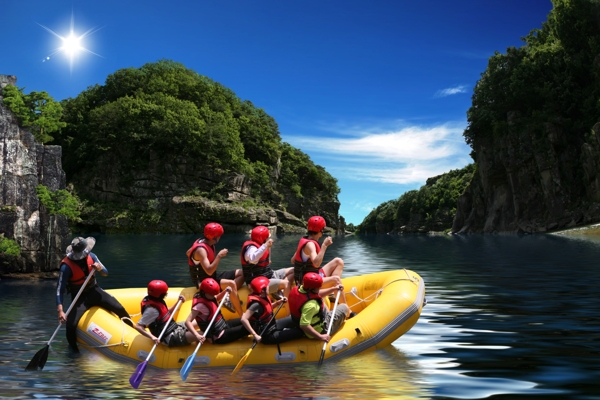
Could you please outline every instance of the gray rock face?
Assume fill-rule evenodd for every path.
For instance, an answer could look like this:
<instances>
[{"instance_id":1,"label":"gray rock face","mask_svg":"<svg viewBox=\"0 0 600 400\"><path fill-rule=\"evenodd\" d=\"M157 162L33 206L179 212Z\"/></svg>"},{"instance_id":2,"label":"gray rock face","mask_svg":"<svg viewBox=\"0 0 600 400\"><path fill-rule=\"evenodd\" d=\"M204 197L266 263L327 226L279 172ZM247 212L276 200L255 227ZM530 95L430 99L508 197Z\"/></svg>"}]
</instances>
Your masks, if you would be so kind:
<instances>
[{"instance_id":1,"label":"gray rock face","mask_svg":"<svg viewBox=\"0 0 600 400\"><path fill-rule=\"evenodd\" d=\"M584 141L576 139L572 133L564 132L559 121L546 123L543 132L527 128L513 129L509 134L491 135L474 143L477 171L470 185L459 199L452 229L452 233L529 233L544 232L600 221L600 124L596 124ZM508 119L510 128L518 115L509 112Z\"/></svg>"},{"instance_id":2,"label":"gray rock face","mask_svg":"<svg viewBox=\"0 0 600 400\"><path fill-rule=\"evenodd\" d=\"M15 240L21 248L21 256L15 257L0 254L0 274L31 272L46 272L58 269L58 264L68 243L68 223L64 216L49 216L39 202L36 192L36 186L41 183L53 191L65 188L66 182L65 174L61 166L61 146L44 146L36 142L33 136L29 131L18 126L16 118L3 103L0 90L0 153L2 157L0 161L0 234L9 239ZM0 75L0 89L7 85L16 83L16 77L12 76Z\"/></svg>"},{"instance_id":3,"label":"gray rock face","mask_svg":"<svg viewBox=\"0 0 600 400\"><path fill-rule=\"evenodd\" d=\"M245 200L251 200L251 181L240 173L225 173L199 168L193 159L179 158L164 162L151 153L149 166L144 169L124 169L121 162L112 155L107 155L99 163L102 167L87 171L82 171L69 179L83 197L119 205L132 206L151 211L152 217L136 215L118 217L114 214L81 215L86 221L76 229L84 231L88 229L108 233L136 233L149 232L172 233L200 233L207 222L218 221L228 226L228 232L248 232L256 225L271 226L279 232L305 232L306 222L311 215L323 215L332 231L343 233L345 229L344 219L339 216L340 202L336 199L324 198L318 191L301 198L290 193L284 193L282 201L286 206L285 213L276 207L243 207L238 205ZM205 199L208 193L217 193L224 201L216 202Z\"/></svg>"}]
</instances>

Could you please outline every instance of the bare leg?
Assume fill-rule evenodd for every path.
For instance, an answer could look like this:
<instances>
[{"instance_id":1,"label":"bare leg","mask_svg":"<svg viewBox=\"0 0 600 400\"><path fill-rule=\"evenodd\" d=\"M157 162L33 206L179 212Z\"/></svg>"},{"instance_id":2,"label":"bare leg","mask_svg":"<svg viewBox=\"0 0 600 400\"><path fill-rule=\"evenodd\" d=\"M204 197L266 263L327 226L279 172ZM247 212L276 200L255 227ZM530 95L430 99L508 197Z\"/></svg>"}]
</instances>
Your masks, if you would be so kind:
<instances>
[{"instance_id":1,"label":"bare leg","mask_svg":"<svg viewBox=\"0 0 600 400\"><path fill-rule=\"evenodd\" d=\"M224 290L230 286L231 290L230 296L231 302L234 308L239 315L240 319L243 314L239 298L237 289L236 282L231 280L226 279L222 279L220 282L221 289Z\"/></svg>"},{"instance_id":2,"label":"bare leg","mask_svg":"<svg viewBox=\"0 0 600 400\"><path fill-rule=\"evenodd\" d=\"M291 267L286 269L286 278L290 283L289 288L293 287L294 285L294 267Z\"/></svg>"},{"instance_id":3,"label":"bare leg","mask_svg":"<svg viewBox=\"0 0 600 400\"><path fill-rule=\"evenodd\" d=\"M322 267L322 268L327 276L328 277L332 277L336 276L341 279L344 267L344 263L342 259L338 257L336 257L331 261L323 266Z\"/></svg>"},{"instance_id":4,"label":"bare leg","mask_svg":"<svg viewBox=\"0 0 600 400\"><path fill-rule=\"evenodd\" d=\"M236 288L239 289L243 286L244 282L244 278L242 269L237 269L235 272L235 276L234 280L236 285Z\"/></svg>"},{"instance_id":5,"label":"bare leg","mask_svg":"<svg viewBox=\"0 0 600 400\"><path fill-rule=\"evenodd\" d=\"M190 344L196 342L197 342L197 340L196 335L189 331L188 330L185 334L186 339Z\"/></svg>"},{"instance_id":6,"label":"bare leg","mask_svg":"<svg viewBox=\"0 0 600 400\"><path fill-rule=\"evenodd\" d=\"M286 269L286 277L285 275L286 281L286 286L284 290L284 296L288 297L292 287L294 286L294 268L292 267Z\"/></svg>"}]
</instances>

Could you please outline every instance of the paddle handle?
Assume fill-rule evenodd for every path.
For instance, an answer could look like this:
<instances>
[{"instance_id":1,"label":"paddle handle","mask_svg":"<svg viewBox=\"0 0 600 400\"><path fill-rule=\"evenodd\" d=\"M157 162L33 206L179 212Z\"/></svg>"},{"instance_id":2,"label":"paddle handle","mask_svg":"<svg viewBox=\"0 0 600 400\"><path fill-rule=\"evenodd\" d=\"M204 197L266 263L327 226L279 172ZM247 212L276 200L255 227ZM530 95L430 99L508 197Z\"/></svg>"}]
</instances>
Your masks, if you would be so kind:
<instances>
[{"instance_id":1,"label":"paddle handle","mask_svg":"<svg viewBox=\"0 0 600 400\"><path fill-rule=\"evenodd\" d=\"M178 309L181 304L182 304L182 300L180 299L179 299L168 320L162 330L158 338L159 342L161 340L165 332ZM145 361L149 361L153 353L157 346L157 343L155 343L148 355Z\"/></svg>"},{"instance_id":2,"label":"paddle handle","mask_svg":"<svg viewBox=\"0 0 600 400\"><path fill-rule=\"evenodd\" d=\"M330 335L331 329L332 329L333 321L337 307L341 291L342 290L338 290L336 297L336 298L332 312L329 322L327 330L327 335ZM324 352L325 350L328 342L324 342L323 349Z\"/></svg>"},{"instance_id":3,"label":"paddle handle","mask_svg":"<svg viewBox=\"0 0 600 400\"><path fill-rule=\"evenodd\" d=\"M92 270L88 275L86 279L78 292L71 302L71 303L66 312L65 313L65 317L67 317L76 303L82 293L84 289L87 285L96 271L97 270L93 269ZM47 344L50 345L62 325L62 321L56 329Z\"/></svg>"},{"instance_id":4,"label":"paddle handle","mask_svg":"<svg viewBox=\"0 0 600 400\"><path fill-rule=\"evenodd\" d=\"M216 318L219 314L220 310L222 307L224 303L229 296L229 293L226 293L219 305L209 324L204 332L204 336L206 337ZM196 357L195 356L200 347L202 343L203 342L199 342L192 356Z\"/></svg>"},{"instance_id":5,"label":"paddle handle","mask_svg":"<svg viewBox=\"0 0 600 400\"><path fill-rule=\"evenodd\" d=\"M283 307L284 303L282 302L275 312L273 314L265 326L262 330L260 334L261 338L263 336L267 329L268 329L271 322L275 317L281 309ZM259 343L255 341L252 347L253 348Z\"/></svg>"},{"instance_id":6,"label":"paddle handle","mask_svg":"<svg viewBox=\"0 0 600 400\"><path fill-rule=\"evenodd\" d=\"M282 302L275 312L273 314L261 332L260 335L262 337L268 328L271 322L275 317L281 309L283 307L284 303ZM259 342L254 341L252 348L254 348L258 343Z\"/></svg>"}]
</instances>

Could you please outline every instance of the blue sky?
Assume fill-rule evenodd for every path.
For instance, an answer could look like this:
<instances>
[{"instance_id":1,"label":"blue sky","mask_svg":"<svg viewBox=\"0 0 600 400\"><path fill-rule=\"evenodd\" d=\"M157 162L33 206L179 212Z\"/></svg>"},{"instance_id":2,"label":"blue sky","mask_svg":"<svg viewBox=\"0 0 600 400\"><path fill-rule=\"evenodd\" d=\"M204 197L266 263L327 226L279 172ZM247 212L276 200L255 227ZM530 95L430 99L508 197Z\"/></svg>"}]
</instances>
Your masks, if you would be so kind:
<instances>
[{"instance_id":1,"label":"blue sky","mask_svg":"<svg viewBox=\"0 0 600 400\"><path fill-rule=\"evenodd\" d=\"M247 0L211 1L105 0L101 1L9 0L2 3L0 74L16 75L25 92L46 91L57 100L74 97L91 85L104 83L107 76L120 68L135 67L162 59L172 59L222 84L276 118L283 140L301 149L339 180L341 205L340 214L355 225L361 222L371 209L425 183L426 179L470 163L469 150L462 137L474 86L495 50L504 53L508 46L522 46L521 38L540 26L552 8L550 0L359 1L347 0L315 1ZM58 51L73 26L83 48L71 61L64 51Z\"/></svg>"}]
</instances>

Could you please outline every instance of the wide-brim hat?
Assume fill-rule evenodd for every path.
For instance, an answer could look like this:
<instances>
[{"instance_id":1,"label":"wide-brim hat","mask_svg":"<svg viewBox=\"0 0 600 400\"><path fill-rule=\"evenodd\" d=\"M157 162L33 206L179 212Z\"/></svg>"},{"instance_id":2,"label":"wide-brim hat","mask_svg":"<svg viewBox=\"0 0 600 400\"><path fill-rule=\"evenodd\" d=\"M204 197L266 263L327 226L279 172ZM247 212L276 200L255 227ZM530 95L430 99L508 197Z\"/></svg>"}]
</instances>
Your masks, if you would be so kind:
<instances>
[{"instance_id":1,"label":"wide-brim hat","mask_svg":"<svg viewBox=\"0 0 600 400\"><path fill-rule=\"evenodd\" d=\"M92 237L82 238L84 237L76 237L66 249L67 257L73 260L80 260L86 257L90 253L96 242L96 240Z\"/></svg>"}]
</instances>

